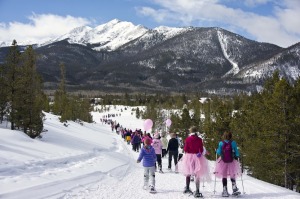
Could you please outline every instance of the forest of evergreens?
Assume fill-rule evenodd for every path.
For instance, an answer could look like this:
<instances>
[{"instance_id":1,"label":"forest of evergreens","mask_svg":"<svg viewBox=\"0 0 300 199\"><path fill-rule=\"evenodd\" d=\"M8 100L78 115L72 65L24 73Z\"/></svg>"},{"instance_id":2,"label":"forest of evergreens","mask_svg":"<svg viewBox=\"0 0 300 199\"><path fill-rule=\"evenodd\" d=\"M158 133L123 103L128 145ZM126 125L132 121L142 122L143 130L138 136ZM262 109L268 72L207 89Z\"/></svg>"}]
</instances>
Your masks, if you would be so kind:
<instances>
[{"instance_id":1,"label":"forest of evergreens","mask_svg":"<svg viewBox=\"0 0 300 199\"><path fill-rule=\"evenodd\" d=\"M41 76L37 73L36 64L37 55L32 47L32 46L27 47L24 52L20 52L17 42L14 40L6 57L5 63L0 65L0 123L6 120L10 121L11 126L11 130L19 129L32 138L39 137L43 131L43 122L44 116L43 111L50 112L61 116L60 121L71 120L82 120L88 122L92 122L92 118L90 113L91 109L89 100L70 95L67 94L65 88L64 63L60 64L61 72L62 70L60 87L55 91L54 102L50 102L49 97L43 91L43 82Z\"/></svg>"}]
</instances>

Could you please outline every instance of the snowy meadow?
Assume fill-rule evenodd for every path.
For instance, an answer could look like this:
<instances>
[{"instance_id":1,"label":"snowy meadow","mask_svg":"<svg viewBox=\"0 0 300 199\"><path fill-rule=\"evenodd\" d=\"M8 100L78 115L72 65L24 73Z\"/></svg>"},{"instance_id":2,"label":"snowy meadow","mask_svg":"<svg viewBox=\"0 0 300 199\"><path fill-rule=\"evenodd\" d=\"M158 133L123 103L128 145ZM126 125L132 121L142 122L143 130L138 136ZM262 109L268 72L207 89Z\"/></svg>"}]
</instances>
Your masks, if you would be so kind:
<instances>
[{"instance_id":1,"label":"snowy meadow","mask_svg":"<svg viewBox=\"0 0 300 199\"><path fill-rule=\"evenodd\" d=\"M193 195L184 195L185 176L167 170L167 159L163 157L163 174L156 172L156 194L152 194L142 188L143 184L143 169L142 164L135 163L139 153L133 151L131 146L126 143L109 125L101 122L100 118L108 114L117 114L111 119L117 122L125 128L136 129L143 129L143 120L137 119L131 107L117 106L112 106L108 112L92 112L94 123L79 123L68 121L65 125L59 121L59 117L45 112L44 130L41 138L31 139L22 132L9 130L10 126L5 120L0 127L0 199L40 199L44 198L63 199L108 199L151 198L156 199L193 198ZM300 199L300 194L284 188L258 180L245 174L237 180L237 184L242 194L239 198L276 199ZM204 198L221 198L222 186L220 179L214 180L213 169L216 162L210 161L212 181L208 183L201 183L201 188ZM195 191L195 185L191 182L191 189Z\"/></svg>"}]
</instances>

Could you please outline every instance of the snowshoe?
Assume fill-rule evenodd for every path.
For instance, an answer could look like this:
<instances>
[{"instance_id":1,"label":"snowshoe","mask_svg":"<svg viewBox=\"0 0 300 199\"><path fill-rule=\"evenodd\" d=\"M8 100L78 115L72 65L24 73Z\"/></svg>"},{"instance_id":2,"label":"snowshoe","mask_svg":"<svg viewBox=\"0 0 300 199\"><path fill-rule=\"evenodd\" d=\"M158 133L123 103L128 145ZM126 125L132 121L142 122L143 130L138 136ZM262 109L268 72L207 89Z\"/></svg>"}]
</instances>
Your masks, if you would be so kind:
<instances>
[{"instance_id":1,"label":"snowshoe","mask_svg":"<svg viewBox=\"0 0 300 199\"><path fill-rule=\"evenodd\" d=\"M157 192L154 187L155 186L151 186L150 189L150 191L148 192L152 193L156 193Z\"/></svg>"},{"instance_id":2,"label":"snowshoe","mask_svg":"<svg viewBox=\"0 0 300 199\"><path fill-rule=\"evenodd\" d=\"M202 192L201 194L199 191L195 191L194 196L196 198L203 198Z\"/></svg>"},{"instance_id":3,"label":"snowshoe","mask_svg":"<svg viewBox=\"0 0 300 199\"><path fill-rule=\"evenodd\" d=\"M240 191L235 191L237 192L233 192L232 195L232 196L236 196L236 197L242 194L241 193Z\"/></svg>"},{"instance_id":4,"label":"snowshoe","mask_svg":"<svg viewBox=\"0 0 300 199\"><path fill-rule=\"evenodd\" d=\"M232 189L233 187L233 193L232 194L233 196L237 196L241 194L241 193L237 187L236 184L233 184Z\"/></svg>"}]
</instances>

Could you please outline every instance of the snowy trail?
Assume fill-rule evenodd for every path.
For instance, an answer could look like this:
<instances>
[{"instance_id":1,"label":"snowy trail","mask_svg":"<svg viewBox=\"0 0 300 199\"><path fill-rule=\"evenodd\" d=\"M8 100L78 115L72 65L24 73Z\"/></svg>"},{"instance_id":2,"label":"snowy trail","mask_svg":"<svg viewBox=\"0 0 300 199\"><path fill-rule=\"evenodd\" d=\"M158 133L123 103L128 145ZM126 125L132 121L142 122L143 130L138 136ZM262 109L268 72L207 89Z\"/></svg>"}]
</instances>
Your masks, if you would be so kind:
<instances>
[{"instance_id":1,"label":"snowy trail","mask_svg":"<svg viewBox=\"0 0 300 199\"><path fill-rule=\"evenodd\" d=\"M126 199L130 198L141 199L145 198L156 199L195 198L182 193L185 184L185 179L183 175L167 171L168 159L162 158L164 174L156 173L156 184L157 194L151 194L142 189L143 183L143 168L141 163L137 165L136 160L138 156L137 152L132 151L131 145L129 145L107 125L98 123L81 125L70 121L68 128L59 122L57 116L46 114L45 128L49 131L44 134L42 139L31 140L21 132L9 130L0 126L0 199L98 199ZM243 180L245 190L242 189L241 178L237 179L237 183L241 192L246 192L241 198L260 199L300 199L300 194L244 175ZM201 184L200 190L206 198L220 198L222 187L221 180L217 178L216 187L216 194L214 194L214 182ZM138 120L129 112L122 112L122 117L115 119L126 125L126 121L139 127L144 123ZM93 113L96 117L98 122L101 114ZM192 181L190 189L195 190L195 185ZM210 161L210 165L213 171L214 161Z\"/></svg>"},{"instance_id":2,"label":"snowy trail","mask_svg":"<svg viewBox=\"0 0 300 199\"><path fill-rule=\"evenodd\" d=\"M62 199L83 198L101 199L114 198L122 198L126 199L130 198L141 199L147 198L152 199L166 198L170 199L177 198L195 198L190 195L185 195L182 193L185 183L185 177L180 174L176 174L172 172L167 171L168 158L163 158L163 166L164 174L156 173L156 186L157 192L156 194L152 194L142 188L143 184L143 169L142 165L135 162L138 156L138 153L131 150L131 145L127 145L123 140L124 153L130 153L132 157L129 163L129 168L125 173L124 178L107 177L104 184L102 181L96 183L91 187L85 189L83 186L80 190L74 190L70 193L66 194ZM237 182L242 193L242 198L263 198L270 199L293 198L300 198L300 196L291 191L289 196L286 189L275 186L252 178L245 175L243 177L243 181L245 189L243 191L241 178L237 179ZM216 187L216 194L213 193L214 187L214 177L210 183L201 183L200 191L202 192L205 198L211 198L222 199L221 195L222 189L221 180L217 178ZM191 181L191 189L195 191L195 184ZM210 162L212 168L215 162ZM118 170L121 168L116 168L117 172ZM229 187L231 185L229 181ZM244 191L247 194L243 194Z\"/></svg>"}]
</instances>

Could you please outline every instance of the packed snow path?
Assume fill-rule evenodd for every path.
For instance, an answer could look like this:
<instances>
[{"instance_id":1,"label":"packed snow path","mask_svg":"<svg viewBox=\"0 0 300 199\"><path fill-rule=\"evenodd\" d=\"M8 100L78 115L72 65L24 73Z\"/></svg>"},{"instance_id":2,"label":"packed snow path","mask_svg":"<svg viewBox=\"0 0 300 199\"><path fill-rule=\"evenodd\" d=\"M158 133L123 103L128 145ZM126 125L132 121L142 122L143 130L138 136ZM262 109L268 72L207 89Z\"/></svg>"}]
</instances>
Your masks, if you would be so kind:
<instances>
[{"instance_id":1,"label":"packed snow path","mask_svg":"<svg viewBox=\"0 0 300 199\"><path fill-rule=\"evenodd\" d=\"M163 168L164 174L156 173L156 194L151 194L142 189L143 183L143 169L142 164L136 164L138 153L131 150L131 145L127 145L118 134L112 132L109 125L98 123L81 125L70 121L68 128L59 122L57 117L50 114L46 114L45 129L49 130L44 134L42 139L31 140L21 132L5 129L5 123L0 130L0 198L7 199L15 198L20 199L26 198L31 199L53 198L68 199L74 198L81 199L103 199L154 198L159 199L170 198L194 198L182 193L185 185L185 179L183 175L167 171L167 159L163 157ZM237 179L237 183L243 198L283 199L293 199L300 198L299 194L277 186L257 180L244 174L243 178L244 190L243 190L241 178ZM205 198L221 198L222 185L219 179L216 183L216 194L214 194L214 175L211 183L201 183L201 191ZM130 112L123 112L121 117L114 118L125 126L129 120L131 126L141 127L142 121L136 119ZM94 113L94 120L98 121L101 116L99 113ZM195 186L192 181L190 189L195 190ZM215 162L211 161L211 167L213 168Z\"/></svg>"}]
</instances>

